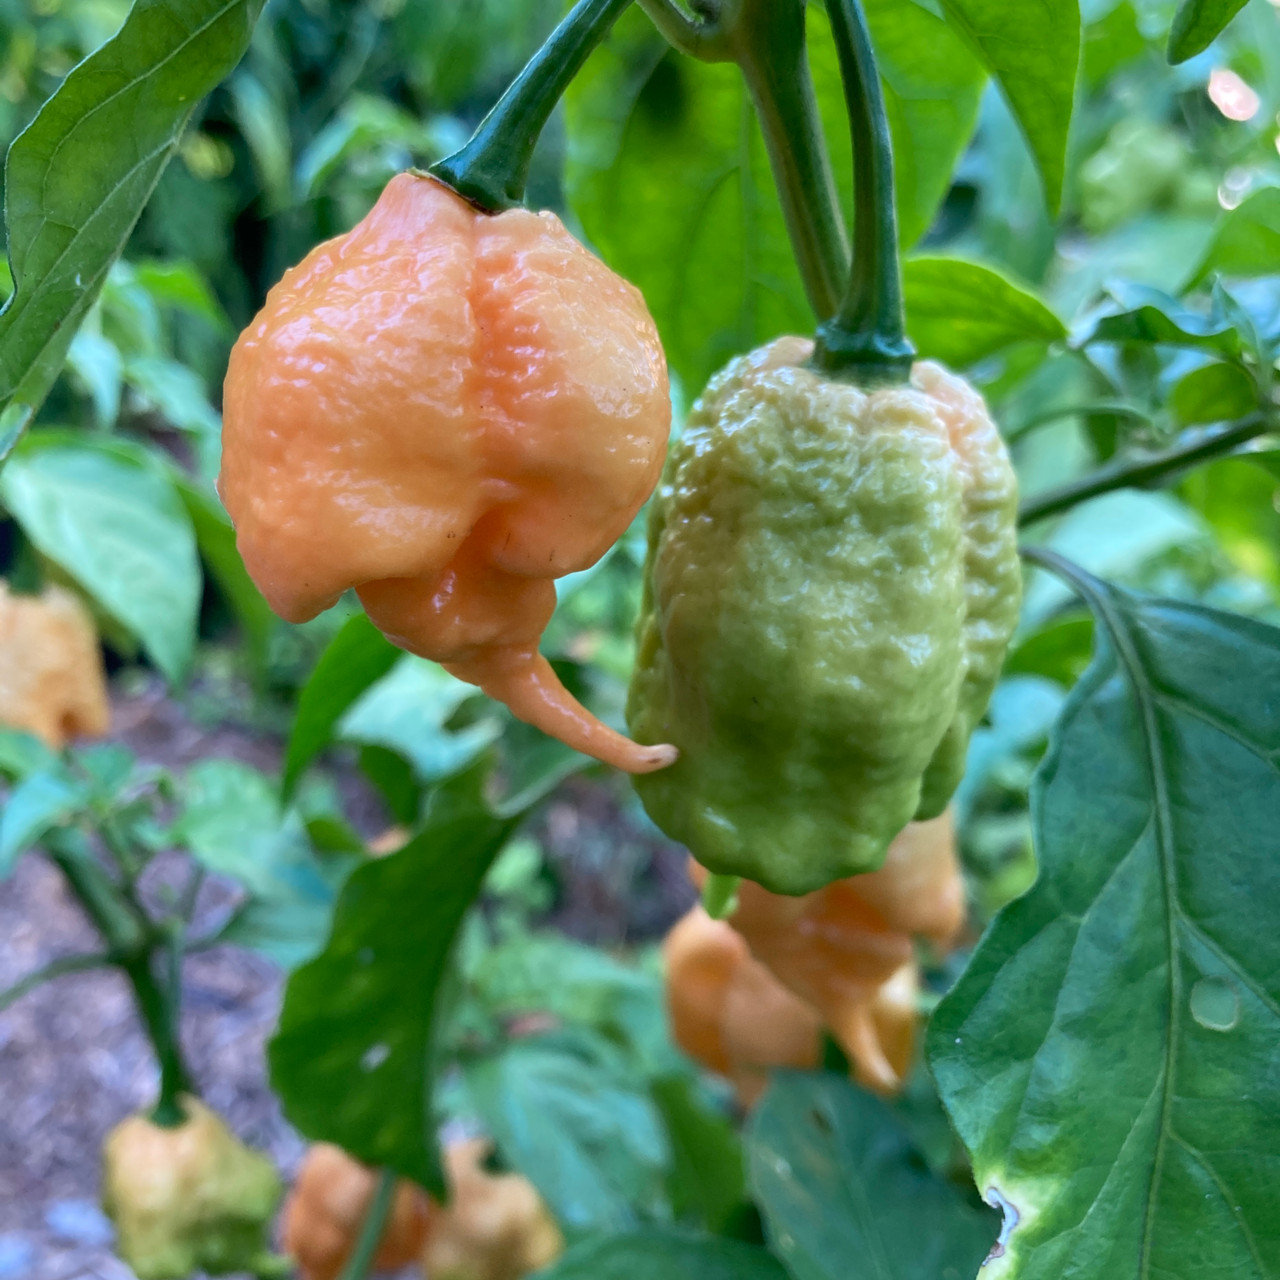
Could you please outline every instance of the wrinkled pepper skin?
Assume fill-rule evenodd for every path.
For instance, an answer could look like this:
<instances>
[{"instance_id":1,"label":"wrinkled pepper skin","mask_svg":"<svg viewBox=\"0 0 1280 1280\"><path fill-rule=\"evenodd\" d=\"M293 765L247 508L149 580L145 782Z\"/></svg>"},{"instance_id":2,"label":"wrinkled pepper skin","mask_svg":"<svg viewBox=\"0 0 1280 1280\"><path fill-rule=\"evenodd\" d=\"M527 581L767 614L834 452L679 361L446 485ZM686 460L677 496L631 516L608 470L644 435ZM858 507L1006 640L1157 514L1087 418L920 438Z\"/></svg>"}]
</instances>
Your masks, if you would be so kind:
<instances>
[{"instance_id":1,"label":"wrinkled pepper skin","mask_svg":"<svg viewBox=\"0 0 1280 1280\"><path fill-rule=\"evenodd\" d=\"M624 531L659 479L670 421L668 374L657 332L640 294L576 241L553 214L518 209L487 216L429 176L405 172L392 179L371 212L351 232L318 246L279 282L232 352L224 393L223 463L218 486L247 569L274 610L290 622L311 619L353 586L372 620L396 645L433 660L507 704L514 714L598 759L632 771L660 768L675 756L665 745L641 747L600 723L566 691L537 647L556 602L554 579L594 564Z\"/></svg>"},{"instance_id":2,"label":"wrinkled pepper skin","mask_svg":"<svg viewBox=\"0 0 1280 1280\"><path fill-rule=\"evenodd\" d=\"M712 871L747 877L780 894L804 894L847 875L879 867L890 841L911 820L940 814L961 777L968 738L988 701L1019 612L1020 576L1015 540L1016 482L1007 451L978 394L935 364L916 364L910 385L865 391L803 367L813 347L800 338L783 338L734 361L710 382L673 450L650 515L648 564L627 720L637 741L674 743L681 757L671 768L635 782L653 820Z\"/></svg>"},{"instance_id":3,"label":"wrinkled pepper skin","mask_svg":"<svg viewBox=\"0 0 1280 1280\"><path fill-rule=\"evenodd\" d=\"M472 1138L449 1144L444 1160L449 1192L449 1204L437 1208L421 1259L426 1280L516 1280L549 1266L565 1249L564 1236L531 1181L516 1172L490 1173L483 1165L493 1146L487 1138Z\"/></svg>"},{"instance_id":4,"label":"wrinkled pepper skin","mask_svg":"<svg viewBox=\"0 0 1280 1280\"><path fill-rule=\"evenodd\" d=\"M728 921L754 957L788 991L815 1009L854 1065L860 1082L886 1094L899 1088L913 1053L918 975L914 957L914 938L926 938L941 952L953 945L965 919L965 897L956 850L953 817L949 810L938 818L908 825L893 841L880 870L839 880L811 894L798 897L775 894L747 881L740 887L737 906ZM695 884L706 874L693 865Z\"/></svg>"},{"instance_id":5,"label":"wrinkled pepper skin","mask_svg":"<svg viewBox=\"0 0 1280 1280\"><path fill-rule=\"evenodd\" d=\"M197 1271L217 1275L250 1270L267 1255L267 1232L283 1188L270 1160L239 1142L218 1115L195 1099L181 1099L187 1121L176 1128L161 1128L142 1115L130 1116L109 1133L103 1144L102 1207L117 1229L116 1252L142 1280L185 1280Z\"/></svg>"},{"instance_id":6,"label":"wrinkled pepper skin","mask_svg":"<svg viewBox=\"0 0 1280 1280\"><path fill-rule=\"evenodd\" d=\"M285 1251L298 1262L300 1280L337 1280L354 1249L376 1191L378 1174L333 1144L318 1143L310 1147L299 1170L284 1211L282 1237ZM426 1239L432 1208L425 1192L406 1180L398 1181L387 1220L372 1263L375 1270L395 1270L416 1260Z\"/></svg>"}]
</instances>

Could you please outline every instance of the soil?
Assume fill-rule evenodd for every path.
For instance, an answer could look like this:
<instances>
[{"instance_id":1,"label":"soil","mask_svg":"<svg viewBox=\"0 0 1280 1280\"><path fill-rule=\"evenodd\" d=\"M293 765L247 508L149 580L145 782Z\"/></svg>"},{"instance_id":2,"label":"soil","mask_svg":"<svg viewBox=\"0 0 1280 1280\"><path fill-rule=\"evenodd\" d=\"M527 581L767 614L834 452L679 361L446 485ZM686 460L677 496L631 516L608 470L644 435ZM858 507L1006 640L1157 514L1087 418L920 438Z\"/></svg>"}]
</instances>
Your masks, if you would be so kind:
<instances>
[{"instance_id":1,"label":"soil","mask_svg":"<svg viewBox=\"0 0 1280 1280\"><path fill-rule=\"evenodd\" d=\"M66 975L37 988L0 1014L0 1280L131 1280L133 1273L111 1254L112 1227L98 1208L99 1150L104 1135L125 1116L153 1102L158 1075L124 981L112 971ZM682 853L636 819L616 784L573 779L562 788L535 821L534 829L547 851L559 892L548 923L588 942L614 943L658 936L692 901ZM269 960L239 949L222 948L190 957L184 968L183 1041L202 1094L243 1140L269 1153L288 1180L296 1169L306 1145L284 1119L268 1085L263 1047L274 1026L282 998L283 976ZM0 991L53 959L96 949L98 939L56 870L40 856L27 856L0 889ZM198 759L229 756L272 771L278 765L281 744L269 736L224 725L205 729L153 682L115 700L113 734L146 761L177 769ZM370 835L386 818L357 778L342 781L353 821ZM214 879L201 892L196 918L221 916L231 889ZM154 874L161 878L182 872L181 858L158 859Z\"/></svg>"}]
</instances>

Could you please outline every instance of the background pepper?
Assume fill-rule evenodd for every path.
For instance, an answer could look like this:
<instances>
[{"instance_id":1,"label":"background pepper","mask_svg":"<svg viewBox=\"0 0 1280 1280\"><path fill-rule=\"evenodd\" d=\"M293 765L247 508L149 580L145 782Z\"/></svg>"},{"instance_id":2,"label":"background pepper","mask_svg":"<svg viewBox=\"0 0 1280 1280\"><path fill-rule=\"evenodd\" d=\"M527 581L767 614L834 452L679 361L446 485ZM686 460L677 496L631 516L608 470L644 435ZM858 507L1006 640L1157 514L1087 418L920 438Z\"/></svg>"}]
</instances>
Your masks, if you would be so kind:
<instances>
[{"instance_id":1,"label":"background pepper","mask_svg":"<svg viewBox=\"0 0 1280 1280\"><path fill-rule=\"evenodd\" d=\"M232 517L243 562L275 611L292 622L310 619L354 586L372 619L396 645L436 661L508 705L515 714L590 755L632 771L661 768L675 754L665 746L640 747L602 724L570 696L536 646L556 604L554 579L594 564L623 532L658 480L670 419L667 369L656 331L639 293L572 238L554 214L515 209L488 216L435 178L406 172L393 178L368 216L349 233L317 247L282 279L232 352L225 388L221 497Z\"/></svg>"},{"instance_id":2,"label":"background pepper","mask_svg":"<svg viewBox=\"0 0 1280 1280\"><path fill-rule=\"evenodd\" d=\"M749 877L777 893L801 894L881 864L889 843L910 820L940 814L960 778L969 735L990 697L1019 610L1020 574L1015 541L1016 482L1007 451L979 396L961 380L929 362L915 365L909 385L863 389L805 367L813 344L792 336L737 359L713 379L691 413L651 509L646 586L627 716L637 740L672 742L682 754L675 766L635 782L651 818L713 872Z\"/></svg>"}]
</instances>

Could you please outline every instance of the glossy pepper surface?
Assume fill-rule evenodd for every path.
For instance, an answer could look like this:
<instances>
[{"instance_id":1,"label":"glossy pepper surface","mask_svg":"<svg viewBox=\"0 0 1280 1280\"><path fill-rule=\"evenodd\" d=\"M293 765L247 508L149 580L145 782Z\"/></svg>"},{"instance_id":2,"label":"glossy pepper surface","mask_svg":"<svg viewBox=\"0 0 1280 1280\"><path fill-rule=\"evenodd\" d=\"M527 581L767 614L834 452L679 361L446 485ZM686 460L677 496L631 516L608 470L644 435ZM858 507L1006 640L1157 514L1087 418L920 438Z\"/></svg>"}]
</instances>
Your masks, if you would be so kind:
<instances>
[{"instance_id":1,"label":"glossy pepper surface","mask_svg":"<svg viewBox=\"0 0 1280 1280\"><path fill-rule=\"evenodd\" d=\"M131 1116L114 1128L103 1143L103 1208L116 1227L116 1251L141 1280L185 1280L197 1271L217 1275L250 1270L267 1255L267 1232L282 1190L273 1163L238 1140L215 1112L191 1097L180 1100L187 1120L175 1128L160 1127L142 1115Z\"/></svg>"},{"instance_id":2,"label":"glossy pepper surface","mask_svg":"<svg viewBox=\"0 0 1280 1280\"><path fill-rule=\"evenodd\" d=\"M354 1249L375 1194L378 1174L333 1144L318 1143L309 1148L295 1181L283 1214L283 1244L286 1252L297 1261L301 1280L337 1280ZM425 1192L403 1179L396 1186L387 1220L372 1263L376 1270L393 1270L415 1261L426 1238L432 1208Z\"/></svg>"},{"instance_id":3,"label":"glossy pepper surface","mask_svg":"<svg viewBox=\"0 0 1280 1280\"><path fill-rule=\"evenodd\" d=\"M275 611L292 622L310 619L354 586L371 619L394 643L444 666L507 704L515 714L588 754L634 772L663 767L675 754L665 746L640 747L602 724L569 695L537 647L555 605L555 578L593 565L623 532L659 478L670 419L668 377L661 345L641 295L574 239L553 214L516 209L487 216L434 178L407 172L393 178L372 210L352 231L317 247L270 291L264 308L235 344L225 385L223 459L219 485L247 569Z\"/></svg>"},{"instance_id":4,"label":"glossy pepper surface","mask_svg":"<svg viewBox=\"0 0 1280 1280\"><path fill-rule=\"evenodd\" d=\"M689 417L651 509L646 585L627 718L637 740L673 743L681 753L676 765L635 783L652 819L712 871L748 877L778 893L801 894L881 864L890 841L910 820L940 814L961 776L969 734L989 700L1019 608L1020 574L1015 542L1016 482L1006 449L978 394L934 363L916 364L909 385L863 390L805 367L813 346L801 338L784 338L734 361L712 380Z\"/></svg>"}]
</instances>

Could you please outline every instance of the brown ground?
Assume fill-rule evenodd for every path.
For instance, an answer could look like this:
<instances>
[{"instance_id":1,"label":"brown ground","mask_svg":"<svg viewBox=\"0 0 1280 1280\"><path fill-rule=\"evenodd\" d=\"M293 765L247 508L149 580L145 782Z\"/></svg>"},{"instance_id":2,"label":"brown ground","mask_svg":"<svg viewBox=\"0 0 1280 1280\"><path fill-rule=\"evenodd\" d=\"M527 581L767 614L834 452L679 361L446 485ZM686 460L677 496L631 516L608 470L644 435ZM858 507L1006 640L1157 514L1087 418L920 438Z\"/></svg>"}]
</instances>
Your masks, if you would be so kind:
<instances>
[{"instance_id":1,"label":"brown ground","mask_svg":"<svg viewBox=\"0 0 1280 1280\"><path fill-rule=\"evenodd\" d=\"M110 1226L98 1209L98 1149L112 1125L153 1099L157 1076L149 1048L135 1019L126 984L112 972L65 976L34 991L0 1016L0 1280L131 1280L132 1273L110 1253ZM553 923L576 936L602 943L659 934L692 899L679 849L651 838L621 813L612 786L576 780L551 802L538 824L546 847L551 850L563 890ZM250 953L226 948L192 957L185 967L183 1036L203 1096L244 1140L269 1152L287 1177L295 1169L305 1144L284 1120L267 1084L263 1049L277 1016L283 982L273 964ZM41 858L28 855L0 889L0 991L52 958L94 948L95 936L55 870ZM278 757L278 743L226 727L204 731L153 685L116 703L115 734L145 759L174 768L210 756L230 756L270 769ZM353 787L354 820L372 830L380 820L376 803ZM218 911L227 890L214 882L201 894L201 912Z\"/></svg>"}]
</instances>

